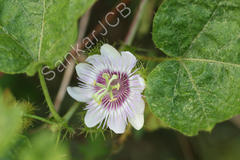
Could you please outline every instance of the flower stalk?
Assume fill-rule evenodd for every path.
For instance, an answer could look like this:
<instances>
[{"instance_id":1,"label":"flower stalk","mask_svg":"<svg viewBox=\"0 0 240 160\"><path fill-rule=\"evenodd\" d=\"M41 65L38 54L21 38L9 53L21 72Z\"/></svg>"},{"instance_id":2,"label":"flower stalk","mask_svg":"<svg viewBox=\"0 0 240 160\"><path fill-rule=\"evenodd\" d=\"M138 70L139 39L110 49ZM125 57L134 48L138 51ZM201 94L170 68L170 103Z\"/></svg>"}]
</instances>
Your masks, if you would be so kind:
<instances>
[{"instance_id":1,"label":"flower stalk","mask_svg":"<svg viewBox=\"0 0 240 160\"><path fill-rule=\"evenodd\" d=\"M66 114L65 114L63 118L65 122L68 122L71 118L78 108L80 104L81 103L74 103L70 108Z\"/></svg>"}]
</instances>

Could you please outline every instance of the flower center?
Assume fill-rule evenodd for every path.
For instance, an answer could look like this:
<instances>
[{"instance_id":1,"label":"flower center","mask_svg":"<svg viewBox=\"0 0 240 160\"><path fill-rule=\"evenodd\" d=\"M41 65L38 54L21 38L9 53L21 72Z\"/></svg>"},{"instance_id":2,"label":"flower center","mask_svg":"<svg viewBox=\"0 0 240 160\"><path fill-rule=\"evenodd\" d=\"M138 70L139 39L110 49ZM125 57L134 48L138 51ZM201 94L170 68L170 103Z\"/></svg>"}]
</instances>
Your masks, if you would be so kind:
<instances>
[{"instance_id":1,"label":"flower center","mask_svg":"<svg viewBox=\"0 0 240 160\"><path fill-rule=\"evenodd\" d=\"M113 74L111 78L110 75L107 73L103 73L101 77L105 79L105 85L100 83L94 82L94 86L97 86L101 88L101 89L98 90L93 96L94 100L99 104L101 104L103 97L106 97L104 96L109 95L110 99L110 102L116 101L118 99L116 98L115 98L113 94L113 90L115 89L119 90L120 88L120 83L118 83L114 85L111 83L115 80L119 78L118 75L114 74Z\"/></svg>"}]
</instances>

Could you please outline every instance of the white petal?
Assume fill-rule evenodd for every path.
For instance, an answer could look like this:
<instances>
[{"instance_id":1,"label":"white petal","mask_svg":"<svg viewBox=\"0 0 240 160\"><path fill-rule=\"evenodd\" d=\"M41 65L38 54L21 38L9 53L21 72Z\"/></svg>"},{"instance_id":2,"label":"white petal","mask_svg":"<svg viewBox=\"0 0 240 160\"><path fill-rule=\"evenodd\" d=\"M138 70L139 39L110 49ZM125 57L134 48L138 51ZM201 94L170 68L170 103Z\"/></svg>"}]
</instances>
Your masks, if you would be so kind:
<instances>
[{"instance_id":1,"label":"white petal","mask_svg":"<svg viewBox=\"0 0 240 160\"><path fill-rule=\"evenodd\" d=\"M144 122L144 114L135 114L134 116L130 117L128 117L128 120L131 124L136 130L140 130L143 126Z\"/></svg>"},{"instance_id":2,"label":"white petal","mask_svg":"<svg viewBox=\"0 0 240 160\"><path fill-rule=\"evenodd\" d=\"M145 88L145 82L143 78L139 75L138 80L139 78L140 86L143 88Z\"/></svg>"},{"instance_id":3,"label":"white petal","mask_svg":"<svg viewBox=\"0 0 240 160\"><path fill-rule=\"evenodd\" d=\"M93 65L94 65L94 64L99 62L99 59L102 59L100 55L91 55L93 56L89 56L85 61Z\"/></svg>"},{"instance_id":4,"label":"white petal","mask_svg":"<svg viewBox=\"0 0 240 160\"><path fill-rule=\"evenodd\" d=\"M125 132L126 125L126 121L124 120L123 116L120 112L114 111L112 111L109 115L108 122L107 124L109 128L115 132L117 134L121 134Z\"/></svg>"},{"instance_id":5,"label":"white petal","mask_svg":"<svg viewBox=\"0 0 240 160\"><path fill-rule=\"evenodd\" d=\"M68 93L71 97L80 102L87 102L91 101L93 94L93 90L89 88L72 87L71 87L68 87L67 90Z\"/></svg>"},{"instance_id":6,"label":"white petal","mask_svg":"<svg viewBox=\"0 0 240 160\"><path fill-rule=\"evenodd\" d=\"M143 78L138 74L135 75L131 76L133 77L130 77L129 81L130 79L129 83L130 81L130 88L133 90L138 91L136 90L140 91L140 94L145 88L145 82Z\"/></svg>"},{"instance_id":7,"label":"white petal","mask_svg":"<svg viewBox=\"0 0 240 160\"><path fill-rule=\"evenodd\" d=\"M137 114L143 114L144 112L145 107L145 103L144 100L143 100L141 95L132 95L128 98L127 102L128 100L128 104L131 109Z\"/></svg>"},{"instance_id":8,"label":"white petal","mask_svg":"<svg viewBox=\"0 0 240 160\"><path fill-rule=\"evenodd\" d=\"M84 83L91 84L93 83L95 78L96 78L96 72L92 66L86 63L78 63L80 64L76 65L76 71L78 76L80 80L84 82Z\"/></svg>"},{"instance_id":9,"label":"white petal","mask_svg":"<svg viewBox=\"0 0 240 160\"><path fill-rule=\"evenodd\" d=\"M86 126L90 128L95 126L99 123L105 118L104 116L103 109L96 109L98 108L92 110L88 110L85 116L84 121L86 125Z\"/></svg>"},{"instance_id":10,"label":"white petal","mask_svg":"<svg viewBox=\"0 0 240 160\"><path fill-rule=\"evenodd\" d=\"M135 91L139 91L141 93L145 88L145 82L143 78L139 75L138 74L136 75L132 75L134 76L130 77L130 88Z\"/></svg>"},{"instance_id":11,"label":"white petal","mask_svg":"<svg viewBox=\"0 0 240 160\"><path fill-rule=\"evenodd\" d=\"M104 70L109 68L111 66L111 62L106 58L100 55L92 55L94 56L90 56L86 59L86 63L87 62L93 65L93 67L98 73Z\"/></svg>"},{"instance_id":12,"label":"white petal","mask_svg":"<svg viewBox=\"0 0 240 160\"><path fill-rule=\"evenodd\" d=\"M123 51L122 53L121 51L122 58L121 56L123 65L124 68L127 73L130 73L131 71L135 66L137 62L137 60L135 56L131 53L128 51Z\"/></svg>"},{"instance_id":13,"label":"white petal","mask_svg":"<svg viewBox=\"0 0 240 160\"><path fill-rule=\"evenodd\" d=\"M115 48L108 44L103 44L100 49L101 55L108 57L111 61L113 60L117 60L118 58L118 61L121 55L120 54Z\"/></svg>"}]
</instances>

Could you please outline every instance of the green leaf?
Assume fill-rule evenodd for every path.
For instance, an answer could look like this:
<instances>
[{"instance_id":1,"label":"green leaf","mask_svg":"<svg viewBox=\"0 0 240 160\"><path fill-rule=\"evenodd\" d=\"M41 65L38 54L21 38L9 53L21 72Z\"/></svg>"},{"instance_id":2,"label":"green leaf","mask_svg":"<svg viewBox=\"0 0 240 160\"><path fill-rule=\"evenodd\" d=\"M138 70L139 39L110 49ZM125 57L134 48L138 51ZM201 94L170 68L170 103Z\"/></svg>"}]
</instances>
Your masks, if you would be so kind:
<instances>
[{"instance_id":1,"label":"green leaf","mask_svg":"<svg viewBox=\"0 0 240 160\"><path fill-rule=\"evenodd\" d=\"M53 68L58 60L62 60L63 58L71 48L71 46L77 38L77 19L93 4L95 0L6 0L0 0L0 71L13 74L16 73L26 73L29 75L33 75L41 65L47 65Z\"/></svg>"},{"instance_id":2,"label":"green leaf","mask_svg":"<svg viewBox=\"0 0 240 160\"><path fill-rule=\"evenodd\" d=\"M40 132L32 138L31 145L31 146L24 146L18 155L18 159L21 160L68 160L70 159L69 154L65 145L62 144L56 145L56 137L54 134L47 132Z\"/></svg>"},{"instance_id":3,"label":"green leaf","mask_svg":"<svg viewBox=\"0 0 240 160\"><path fill-rule=\"evenodd\" d=\"M15 99L11 96L9 92L5 91L4 94L0 89L0 143L0 157L15 143L17 136L20 132L22 128L22 115L23 111L21 109L15 101Z\"/></svg>"},{"instance_id":4,"label":"green leaf","mask_svg":"<svg viewBox=\"0 0 240 160\"><path fill-rule=\"evenodd\" d=\"M148 102L154 114L170 127L190 136L195 135L202 130L209 131L213 128L215 124L228 119L235 115L240 113L240 8L240 0L170 0L164 2L158 10L154 19L153 34L153 39L157 47L170 57L156 67L149 76L146 94Z\"/></svg>"}]
</instances>

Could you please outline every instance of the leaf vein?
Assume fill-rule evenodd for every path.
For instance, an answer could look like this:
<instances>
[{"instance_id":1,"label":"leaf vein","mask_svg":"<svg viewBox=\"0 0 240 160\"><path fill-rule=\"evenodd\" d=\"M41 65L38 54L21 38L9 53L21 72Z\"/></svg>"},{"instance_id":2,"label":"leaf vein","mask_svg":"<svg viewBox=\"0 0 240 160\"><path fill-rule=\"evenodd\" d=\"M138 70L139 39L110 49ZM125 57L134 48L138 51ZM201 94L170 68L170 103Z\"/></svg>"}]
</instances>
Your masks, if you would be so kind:
<instances>
[{"instance_id":1,"label":"leaf vein","mask_svg":"<svg viewBox=\"0 0 240 160\"><path fill-rule=\"evenodd\" d=\"M42 18L42 22L40 36L39 46L38 55L38 61L40 61L41 56L40 53L41 55L42 43L43 39L44 27L45 22L43 21L45 21L45 17L46 7L45 0L43 0L43 9Z\"/></svg>"},{"instance_id":2,"label":"leaf vein","mask_svg":"<svg viewBox=\"0 0 240 160\"><path fill-rule=\"evenodd\" d=\"M208 119L208 117L206 111L204 107L204 104L201 98L201 96L200 91L199 91L195 82L193 78L191 73L185 64L186 63L180 62L180 65L181 63L187 73L190 81L192 85L192 86L196 93L199 101L202 105L200 105L204 114L205 118ZM208 124L209 126L209 122L207 122Z\"/></svg>"},{"instance_id":3,"label":"leaf vein","mask_svg":"<svg viewBox=\"0 0 240 160\"><path fill-rule=\"evenodd\" d=\"M14 42L15 40L15 44L16 43L26 51L27 54L28 52L28 54L31 58L31 55L29 51L15 38L14 35L11 34L5 30L3 26L0 25L0 28L4 33L5 34L10 37ZM0 32L0 34L1 34L1 33ZM24 57L25 57L25 56L24 55Z\"/></svg>"},{"instance_id":4,"label":"leaf vein","mask_svg":"<svg viewBox=\"0 0 240 160\"><path fill-rule=\"evenodd\" d=\"M174 100L176 96L177 82L178 84L180 72L180 66L177 73L177 75L176 82L174 86L173 95L172 100L173 106L174 104Z\"/></svg>"},{"instance_id":5,"label":"leaf vein","mask_svg":"<svg viewBox=\"0 0 240 160\"><path fill-rule=\"evenodd\" d=\"M203 27L199 32L193 39L191 44L183 55L184 56L189 52L193 45L193 43L194 45L196 41L203 32L208 25L210 21L211 23L211 19L214 17L217 10L221 2L220 0L210 16L208 20Z\"/></svg>"},{"instance_id":6,"label":"leaf vein","mask_svg":"<svg viewBox=\"0 0 240 160\"><path fill-rule=\"evenodd\" d=\"M227 62L223 62L215 60L205 59L191 58L183 58L179 60L188 61L202 62L209 63L213 63L222 65L226 65L236 67L240 67L240 64L231 63Z\"/></svg>"}]
</instances>

